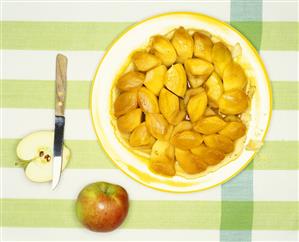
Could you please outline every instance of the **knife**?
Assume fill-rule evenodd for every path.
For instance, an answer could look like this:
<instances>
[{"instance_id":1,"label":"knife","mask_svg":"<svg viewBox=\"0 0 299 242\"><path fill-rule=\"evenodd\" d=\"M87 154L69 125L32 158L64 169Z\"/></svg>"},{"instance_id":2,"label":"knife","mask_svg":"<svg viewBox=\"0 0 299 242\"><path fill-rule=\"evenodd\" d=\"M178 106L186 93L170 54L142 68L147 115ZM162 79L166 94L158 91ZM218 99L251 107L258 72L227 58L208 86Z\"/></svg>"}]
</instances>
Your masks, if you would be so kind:
<instances>
[{"instance_id":1,"label":"knife","mask_svg":"<svg viewBox=\"0 0 299 242\"><path fill-rule=\"evenodd\" d=\"M66 89L66 82L67 78L66 74L67 70L67 59L63 54L58 54L56 58L56 80L55 84L56 88L55 103L55 119L54 142L54 155L52 173L52 189L53 191L58 184L60 179L62 164L63 141L65 121L64 112L65 105Z\"/></svg>"}]
</instances>

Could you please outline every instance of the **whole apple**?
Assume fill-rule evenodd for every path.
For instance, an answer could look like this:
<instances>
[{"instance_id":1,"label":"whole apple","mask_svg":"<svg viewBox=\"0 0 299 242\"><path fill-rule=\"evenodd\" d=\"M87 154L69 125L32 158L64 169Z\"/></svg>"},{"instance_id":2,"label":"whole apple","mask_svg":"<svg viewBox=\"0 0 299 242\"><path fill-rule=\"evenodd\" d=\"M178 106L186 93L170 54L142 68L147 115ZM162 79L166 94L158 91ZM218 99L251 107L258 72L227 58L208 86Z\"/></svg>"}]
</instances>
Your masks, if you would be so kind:
<instances>
[{"instance_id":1,"label":"whole apple","mask_svg":"<svg viewBox=\"0 0 299 242\"><path fill-rule=\"evenodd\" d=\"M82 189L78 196L76 203L76 212L77 216L81 223L89 229L93 231L102 232L106 232L111 231L117 228L124 220L128 212L129 203L128 199L128 195L125 189L118 185L112 184L105 182L97 182L88 185Z\"/></svg>"}]
</instances>

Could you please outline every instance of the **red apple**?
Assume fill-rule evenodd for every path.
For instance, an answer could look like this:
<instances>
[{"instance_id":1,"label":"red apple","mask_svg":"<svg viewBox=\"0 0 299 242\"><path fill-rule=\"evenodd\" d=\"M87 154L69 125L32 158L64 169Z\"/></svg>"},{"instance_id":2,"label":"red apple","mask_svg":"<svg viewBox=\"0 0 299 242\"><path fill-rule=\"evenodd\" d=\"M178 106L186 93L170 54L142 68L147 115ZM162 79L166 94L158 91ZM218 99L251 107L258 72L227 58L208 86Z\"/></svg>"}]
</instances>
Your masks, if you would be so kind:
<instances>
[{"instance_id":1,"label":"red apple","mask_svg":"<svg viewBox=\"0 0 299 242\"><path fill-rule=\"evenodd\" d=\"M77 216L81 223L89 229L93 231L102 232L106 232L111 231L117 228L124 220L127 214L129 205L128 195L125 189L118 185L112 184L105 182L97 182L88 185L82 189L78 196L76 203L76 212Z\"/></svg>"}]
</instances>

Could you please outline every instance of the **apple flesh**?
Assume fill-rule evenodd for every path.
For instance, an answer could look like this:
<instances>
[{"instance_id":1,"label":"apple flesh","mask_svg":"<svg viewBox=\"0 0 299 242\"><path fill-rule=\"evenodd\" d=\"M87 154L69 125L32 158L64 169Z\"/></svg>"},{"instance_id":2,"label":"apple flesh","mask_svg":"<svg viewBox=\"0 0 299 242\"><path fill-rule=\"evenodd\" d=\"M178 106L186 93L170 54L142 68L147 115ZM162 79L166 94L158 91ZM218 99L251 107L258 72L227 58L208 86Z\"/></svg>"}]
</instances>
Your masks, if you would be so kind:
<instances>
[{"instance_id":1,"label":"apple flesh","mask_svg":"<svg viewBox=\"0 0 299 242\"><path fill-rule=\"evenodd\" d=\"M112 184L105 182L97 182L87 185L79 194L76 203L76 213L79 220L84 226L93 231L100 232L106 232L111 231L115 229L122 224L128 212L129 204L128 195L125 189L118 185Z\"/></svg>"},{"instance_id":2,"label":"apple flesh","mask_svg":"<svg viewBox=\"0 0 299 242\"><path fill-rule=\"evenodd\" d=\"M17 147L17 155L20 160L16 164L20 166L25 168L25 173L26 177L35 182L47 182L52 180L52 171L53 153L54 135L54 131L37 131L26 136L20 141ZM63 157L62 170L65 168L70 158L70 151L64 144L63 149Z\"/></svg>"}]
</instances>

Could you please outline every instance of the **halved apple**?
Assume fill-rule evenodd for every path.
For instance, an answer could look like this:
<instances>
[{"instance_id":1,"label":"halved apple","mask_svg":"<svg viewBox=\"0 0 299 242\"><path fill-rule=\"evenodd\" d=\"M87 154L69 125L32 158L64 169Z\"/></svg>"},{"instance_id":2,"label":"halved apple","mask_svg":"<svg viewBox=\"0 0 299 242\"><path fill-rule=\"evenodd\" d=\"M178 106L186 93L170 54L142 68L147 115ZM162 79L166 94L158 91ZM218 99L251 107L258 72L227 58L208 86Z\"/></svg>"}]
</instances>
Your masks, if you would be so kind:
<instances>
[{"instance_id":1,"label":"halved apple","mask_svg":"<svg viewBox=\"0 0 299 242\"><path fill-rule=\"evenodd\" d=\"M25 136L19 143L16 150L18 158L22 161L17 162L17 164L25 168L25 174L31 181L38 182L46 182L52 180L52 169L53 155L54 131L38 131ZM70 158L70 151L64 144L63 149L63 159L62 170L65 168Z\"/></svg>"}]
</instances>

